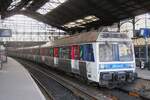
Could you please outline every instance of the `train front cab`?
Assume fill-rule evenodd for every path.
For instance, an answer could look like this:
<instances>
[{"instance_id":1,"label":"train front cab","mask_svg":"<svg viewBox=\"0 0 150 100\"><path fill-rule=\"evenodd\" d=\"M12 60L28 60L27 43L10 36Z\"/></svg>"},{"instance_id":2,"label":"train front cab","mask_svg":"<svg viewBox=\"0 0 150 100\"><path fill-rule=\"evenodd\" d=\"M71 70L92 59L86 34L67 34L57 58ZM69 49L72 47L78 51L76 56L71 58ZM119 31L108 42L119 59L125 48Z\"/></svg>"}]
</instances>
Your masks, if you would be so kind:
<instances>
[{"instance_id":1,"label":"train front cab","mask_svg":"<svg viewBox=\"0 0 150 100\"><path fill-rule=\"evenodd\" d=\"M99 84L102 85L110 87L116 87L124 83L134 82L132 81L134 81L136 77L135 68L135 60L133 46L132 41L105 41L97 43L97 52L98 50L97 55L97 63L98 75L97 81L99 81Z\"/></svg>"}]
</instances>

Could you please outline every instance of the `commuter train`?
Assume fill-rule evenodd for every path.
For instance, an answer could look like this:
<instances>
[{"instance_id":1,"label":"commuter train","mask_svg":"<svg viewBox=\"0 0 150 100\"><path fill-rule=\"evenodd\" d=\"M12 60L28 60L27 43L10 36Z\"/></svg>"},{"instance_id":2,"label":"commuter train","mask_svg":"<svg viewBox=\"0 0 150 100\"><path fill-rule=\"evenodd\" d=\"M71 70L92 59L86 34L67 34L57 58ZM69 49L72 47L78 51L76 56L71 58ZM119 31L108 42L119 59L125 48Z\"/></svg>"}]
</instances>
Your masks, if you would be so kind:
<instances>
[{"instance_id":1,"label":"commuter train","mask_svg":"<svg viewBox=\"0 0 150 100\"><path fill-rule=\"evenodd\" d=\"M131 83L136 79L135 66L135 61L133 45L132 41L126 34L122 34L118 32L87 32L83 33L77 34L71 36L65 37L48 43L44 45L39 46L29 47L20 48L13 50L9 51L9 55L13 57L18 57L34 61L38 63L42 63L54 68L61 70L66 73L69 73L74 74L83 78L89 81L90 82L94 82L99 83L100 86L111 87L117 87L121 84Z\"/></svg>"}]
</instances>

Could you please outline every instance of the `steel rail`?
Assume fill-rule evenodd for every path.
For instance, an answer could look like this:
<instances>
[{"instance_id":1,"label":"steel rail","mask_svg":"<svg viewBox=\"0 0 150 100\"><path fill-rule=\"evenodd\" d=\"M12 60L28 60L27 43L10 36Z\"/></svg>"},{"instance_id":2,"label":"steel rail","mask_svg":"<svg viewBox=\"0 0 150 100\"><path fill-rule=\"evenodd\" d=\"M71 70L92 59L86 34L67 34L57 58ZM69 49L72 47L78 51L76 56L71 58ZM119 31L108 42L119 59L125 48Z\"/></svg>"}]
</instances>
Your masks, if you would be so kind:
<instances>
[{"instance_id":1,"label":"steel rail","mask_svg":"<svg viewBox=\"0 0 150 100\"><path fill-rule=\"evenodd\" d=\"M31 64L30 62L30 64L24 61L23 63L27 64L26 65L25 67L29 67L35 70L40 72L49 77L57 82L70 90L76 95L82 98L84 98L84 100L114 100L111 98L103 95L99 95L100 97L95 96L93 93L90 93L86 91L82 88L78 87L77 86L73 84L61 77L48 70L36 67L36 68L32 66L37 66L35 64ZM43 70L40 70L41 69ZM44 72L45 71L47 72Z\"/></svg>"}]
</instances>

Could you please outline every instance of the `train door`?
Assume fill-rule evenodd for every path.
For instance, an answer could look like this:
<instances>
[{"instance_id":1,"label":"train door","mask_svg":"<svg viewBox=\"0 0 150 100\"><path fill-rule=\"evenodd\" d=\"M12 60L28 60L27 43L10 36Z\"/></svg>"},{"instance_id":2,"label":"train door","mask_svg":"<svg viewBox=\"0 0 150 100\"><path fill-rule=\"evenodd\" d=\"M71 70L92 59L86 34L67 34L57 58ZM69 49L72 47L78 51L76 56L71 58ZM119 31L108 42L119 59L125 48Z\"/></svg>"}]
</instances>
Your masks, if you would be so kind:
<instances>
[{"instance_id":1,"label":"train door","mask_svg":"<svg viewBox=\"0 0 150 100\"><path fill-rule=\"evenodd\" d=\"M34 48L32 49L33 61L35 61L35 49Z\"/></svg>"},{"instance_id":2,"label":"train door","mask_svg":"<svg viewBox=\"0 0 150 100\"><path fill-rule=\"evenodd\" d=\"M75 45L71 47L71 65L73 73L79 73L79 61L80 53L79 48L81 48L77 45Z\"/></svg>"},{"instance_id":3,"label":"train door","mask_svg":"<svg viewBox=\"0 0 150 100\"><path fill-rule=\"evenodd\" d=\"M54 49L54 65L58 65L58 61L59 53L59 49L60 48L56 47Z\"/></svg>"},{"instance_id":4,"label":"train door","mask_svg":"<svg viewBox=\"0 0 150 100\"><path fill-rule=\"evenodd\" d=\"M96 72L97 74L96 70L96 68L97 70L95 61L94 56L94 54L95 50L94 52L95 48L93 51L93 45L91 44L86 44L82 45L82 51L81 49L82 53L81 56L82 54L81 58L85 63L86 61L86 67L84 70L82 69L83 70L81 71L85 71L80 73L85 73L88 79L93 80L96 78Z\"/></svg>"},{"instance_id":5,"label":"train door","mask_svg":"<svg viewBox=\"0 0 150 100\"><path fill-rule=\"evenodd\" d=\"M44 62L45 60L45 48L41 48L41 62Z\"/></svg>"}]
</instances>

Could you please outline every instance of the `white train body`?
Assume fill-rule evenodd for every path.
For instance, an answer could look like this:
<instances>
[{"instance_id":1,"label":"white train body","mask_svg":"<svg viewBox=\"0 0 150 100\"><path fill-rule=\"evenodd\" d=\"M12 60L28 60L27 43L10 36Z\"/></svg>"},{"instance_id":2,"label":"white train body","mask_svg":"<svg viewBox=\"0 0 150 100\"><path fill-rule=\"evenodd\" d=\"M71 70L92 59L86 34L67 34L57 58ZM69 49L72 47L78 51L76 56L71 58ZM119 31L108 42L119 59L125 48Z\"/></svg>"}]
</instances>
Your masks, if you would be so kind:
<instances>
[{"instance_id":1,"label":"white train body","mask_svg":"<svg viewBox=\"0 0 150 100\"><path fill-rule=\"evenodd\" d=\"M90 81L99 83L100 85L109 86L117 86L118 84L131 82L134 81L136 75L135 72L135 60L134 53L133 44L131 39L127 37L127 35L115 32L86 32L88 33L83 33L79 34L69 37L63 38L47 44L41 46L31 47L22 48L12 51L8 52L11 56L15 56L27 59L38 62L39 63L44 63L50 66L64 71L65 72L77 74L82 77L89 80ZM35 52L38 51L37 53Z\"/></svg>"}]
</instances>

